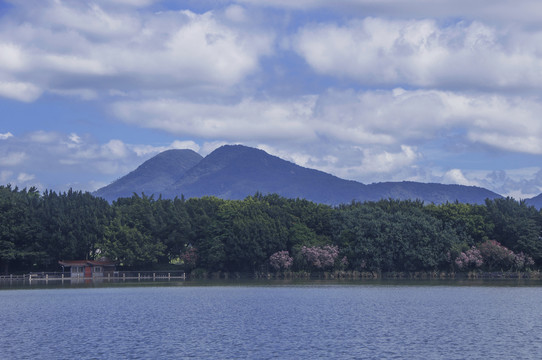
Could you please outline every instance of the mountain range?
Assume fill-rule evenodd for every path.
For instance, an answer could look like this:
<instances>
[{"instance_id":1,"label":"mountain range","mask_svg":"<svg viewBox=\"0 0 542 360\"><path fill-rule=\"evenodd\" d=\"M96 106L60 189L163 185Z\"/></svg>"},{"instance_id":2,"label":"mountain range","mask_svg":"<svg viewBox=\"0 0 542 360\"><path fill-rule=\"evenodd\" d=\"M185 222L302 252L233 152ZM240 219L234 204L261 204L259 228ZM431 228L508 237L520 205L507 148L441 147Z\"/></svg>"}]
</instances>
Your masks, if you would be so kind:
<instances>
[{"instance_id":1,"label":"mountain range","mask_svg":"<svg viewBox=\"0 0 542 360\"><path fill-rule=\"evenodd\" d=\"M191 150L170 150L163 152L148 160L133 171L110 184L98 190L94 194L109 201L142 193L162 198L215 196L225 199L243 199L258 192L263 194L274 193L289 198L301 198L320 203L335 205L359 201L375 201L389 198L403 200L409 199L438 204L457 201L464 203L482 204L487 198L494 199L503 196L481 187L412 182L387 182L368 184L342 179L324 172L300 166L257 149L240 145L225 145L204 157ZM542 194L526 202L540 208L542 201Z\"/></svg>"}]
</instances>

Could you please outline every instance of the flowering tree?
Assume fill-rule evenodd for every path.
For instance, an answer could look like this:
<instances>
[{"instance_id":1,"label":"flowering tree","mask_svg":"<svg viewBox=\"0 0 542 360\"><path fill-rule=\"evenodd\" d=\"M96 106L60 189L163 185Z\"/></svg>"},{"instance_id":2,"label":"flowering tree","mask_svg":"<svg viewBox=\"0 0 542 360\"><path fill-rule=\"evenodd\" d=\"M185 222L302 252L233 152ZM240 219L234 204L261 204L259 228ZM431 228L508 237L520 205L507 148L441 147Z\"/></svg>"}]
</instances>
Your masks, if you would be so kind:
<instances>
[{"instance_id":1,"label":"flowering tree","mask_svg":"<svg viewBox=\"0 0 542 360\"><path fill-rule=\"evenodd\" d=\"M489 240L479 245L479 249L489 270L497 268L505 269L509 269L513 267L515 259L515 255L513 251L503 246L498 242L494 240Z\"/></svg>"},{"instance_id":2,"label":"flowering tree","mask_svg":"<svg viewBox=\"0 0 542 360\"><path fill-rule=\"evenodd\" d=\"M511 269L520 270L527 268L535 264L532 258L522 252L516 254L511 250L502 245L498 242L494 240L488 240L481 244L477 247L473 247L467 251L462 253L454 260L459 269L464 270L475 268L479 268L483 266L488 270L498 269L509 270Z\"/></svg>"},{"instance_id":3,"label":"flowering tree","mask_svg":"<svg viewBox=\"0 0 542 360\"><path fill-rule=\"evenodd\" d=\"M333 268L335 262L339 255L339 251L337 246L333 245L326 245L322 247L309 247L303 246L301 250L302 255L308 264L318 269L326 269Z\"/></svg>"},{"instance_id":4,"label":"flowering tree","mask_svg":"<svg viewBox=\"0 0 542 360\"><path fill-rule=\"evenodd\" d=\"M463 252L455 259L455 263L459 269L465 269L479 268L482 266L483 262L482 256L480 250L473 246L473 247L465 252Z\"/></svg>"},{"instance_id":5,"label":"flowering tree","mask_svg":"<svg viewBox=\"0 0 542 360\"><path fill-rule=\"evenodd\" d=\"M195 268L196 267L197 257L197 250L195 247L191 247L185 250L185 252L181 254L181 257L180 257L184 264L186 268L191 269Z\"/></svg>"},{"instance_id":6,"label":"flowering tree","mask_svg":"<svg viewBox=\"0 0 542 360\"><path fill-rule=\"evenodd\" d=\"M285 270L289 269L292 266L293 262L293 258L289 256L289 252L287 251L278 251L270 256L269 260L270 266L276 270L276 271Z\"/></svg>"}]
</instances>

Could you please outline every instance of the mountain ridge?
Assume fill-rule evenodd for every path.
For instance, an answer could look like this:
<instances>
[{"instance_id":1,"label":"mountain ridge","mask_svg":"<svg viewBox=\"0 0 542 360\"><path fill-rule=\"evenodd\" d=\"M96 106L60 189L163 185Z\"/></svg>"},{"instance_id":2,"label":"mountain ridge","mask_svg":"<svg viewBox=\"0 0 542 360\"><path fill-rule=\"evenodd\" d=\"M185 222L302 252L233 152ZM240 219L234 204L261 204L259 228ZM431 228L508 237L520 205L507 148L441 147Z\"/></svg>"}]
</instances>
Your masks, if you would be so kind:
<instances>
[{"instance_id":1,"label":"mountain ridge","mask_svg":"<svg viewBox=\"0 0 542 360\"><path fill-rule=\"evenodd\" d=\"M367 185L356 181L343 179L315 169L306 168L267 153L262 150L241 145L223 145L204 157L190 150L170 150L163 152L148 160L133 171L109 185L98 190L94 194L109 201L143 192L148 195L160 195L164 198L215 196L226 199L243 199L258 192L263 194L274 193L287 198L302 198L319 203L336 205L358 201L376 201L381 199L416 200L438 204L448 202L476 203L481 205L486 199L502 198L502 196L485 188L451 184L423 183L408 181L375 183ZM542 193L538 200L542 202Z\"/></svg>"}]
</instances>

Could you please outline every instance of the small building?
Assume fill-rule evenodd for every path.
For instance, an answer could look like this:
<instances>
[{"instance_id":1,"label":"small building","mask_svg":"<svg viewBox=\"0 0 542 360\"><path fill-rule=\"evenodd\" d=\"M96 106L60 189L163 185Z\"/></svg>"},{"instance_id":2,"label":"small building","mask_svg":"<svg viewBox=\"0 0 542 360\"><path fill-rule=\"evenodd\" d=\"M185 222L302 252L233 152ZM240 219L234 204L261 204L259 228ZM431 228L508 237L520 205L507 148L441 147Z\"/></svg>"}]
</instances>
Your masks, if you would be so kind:
<instances>
[{"instance_id":1,"label":"small building","mask_svg":"<svg viewBox=\"0 0 542 360\"><path fill-rule=\"evenodd\" d=\"M106 260L63 260L59 262L63 269L63 273L66 268L69 268L71 278L92 278L108 276L108 275L113 276L116 269L116 263L112 261Z\"/></svg>"}]
</instances>

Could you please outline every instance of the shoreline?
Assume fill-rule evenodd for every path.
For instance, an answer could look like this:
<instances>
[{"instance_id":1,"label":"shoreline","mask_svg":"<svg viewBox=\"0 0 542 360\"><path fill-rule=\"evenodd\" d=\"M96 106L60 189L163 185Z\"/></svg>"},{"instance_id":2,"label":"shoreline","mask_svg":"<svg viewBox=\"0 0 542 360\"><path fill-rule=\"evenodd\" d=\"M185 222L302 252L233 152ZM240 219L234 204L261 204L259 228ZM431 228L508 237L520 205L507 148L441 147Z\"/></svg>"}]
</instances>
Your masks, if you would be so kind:
<instances>
[{"instance_id":1,"label":"shoreline","mask_svg":"<svg viewBox=\"0 0 542 360\"><path fill-rule=\"evenodd\" d=\"M30 281L23 277L10 278L5 276L0 278L0 290L19 289L76 288L90 288L144 286L290 286L362 285L390 285L421 286L425 285L460 286L537 286L542 285L542 275L539 271L523 272L471 272L467 273L439 272L414 272L410 273L400 272L379 273L375 272L352 272L338 271L334 272L305 273L215 273L197 274L200 276L173 277L169 278L165 277L118 278L43 278Z\"/></svg>"}]
</instances>

